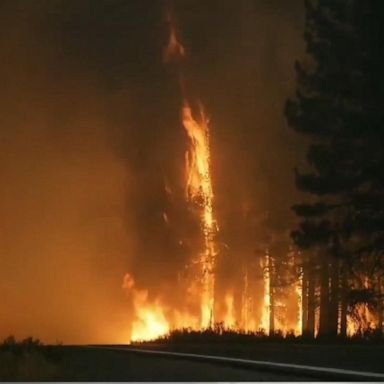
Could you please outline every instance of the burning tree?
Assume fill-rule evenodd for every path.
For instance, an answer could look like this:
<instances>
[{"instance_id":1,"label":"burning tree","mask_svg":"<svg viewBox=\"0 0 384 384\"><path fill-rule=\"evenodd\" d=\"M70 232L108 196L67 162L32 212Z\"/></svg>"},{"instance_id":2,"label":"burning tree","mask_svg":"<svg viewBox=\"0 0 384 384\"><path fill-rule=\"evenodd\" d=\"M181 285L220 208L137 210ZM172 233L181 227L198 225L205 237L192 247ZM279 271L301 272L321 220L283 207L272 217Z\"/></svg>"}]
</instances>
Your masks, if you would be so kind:
<instances>
[{"instance_id":1,"label":"burning tree","mask_svg":"<svg viewBox=\"0 0 384 384\"><path fill-rule=\"evenodd\" d=\"M312 140L307 156L309 168L302 172L296 172L297 187L310 194L308 201L292 207L301 221L290 239L286 227L269 212L255 224L250 219L252 213L249 206L242 207L244 218L231 224L221 219L224 229L219 232L214 204L209 123L202 104L192 97L185 70L186 50L181 42L172 13L167 11L168 40L162 56L178 83L180 107L180 133L184 134L185 157L179 152L175 159L186 167L183 182L184 195L176 195L165 181L166 201L182 200L188 214L172 215L171 202L161 217L188 253L180 267L190 272L178 280L179 306L165 303L164 296L139 288L127 277L125 286L133 301L135 314L133 339L139 340L144 334L162 336L175 329L187 328L199 332L238 333L257 332L262 328L266 334L287 333L328 336L362 333L369 328L382 328L383 301L383 246L384 200L382 170L384 163L381 147L383 142L381 105L382 99L382 69L378 62L382 38L379 26L384 14L377 1L324 1L306 1L307 13L306 39L308 56L296 65L298 81L296 97L286 103L286 114L289 124L298 132L307 134ZM184 232L173 221L175 215L181 220L195 223ZM229 227L232 235L225 237Z\"/></svg>"},{"instance_id":2,"label":"burning tree","mask_svg":"<svg viewBox=\"0 0 384 384\"><path fill-rule=\"evenodd\" d=\"M382 2L377 0L331 1L316 1L306 0L306 36L308 58L296 63L297 81L296 98L287 102L285 111L289 125L298 132L309 136L312 141L307 154L307 160L311 169L303 173L296 171L296 183L298 188L312 195L311 201L292 207L300 219L299 228L291 234L299 248L305 249L304 277L306 289L306 317L305 332L314 335L314 303L319 299L320 312L319 335L324 336L346 335L348 314L352 309L351 290L362 291L371 289L378 302L376 309L369 307L367 297L359 303L375 318L374 324L382 331L383 301L384 216L383 141L383 123L384 75L382 57L384 35L381 26L384 20L384 7ZM320 289L319 297L315 295L317 285Z\"/></svg>"},{"instance_id":3,"label":"burning tree","mask_svg":"<svg viewBox=\"0 0 384 384\"><path fill-rule=\"evenodd\" d=\"M201 103L197 103L198 107L198 119L193 114L191 102L187 96L186 84L181 64L185 55L185 49L178 39L176 32L176 28L171 11L167 9L167 19L169 26L169 38L168 43L164 50L163 56L165 63L173 61L177 64L177 72L182 99L181 116L181 121L189 140L189 147L185 154L185 185L187 201L198 207L198 212L204 243L197 261L200 269L201 293L201 326L210 328L213 324L214 318L215 265L217 253L215 239L217 228L213 210L213 190L211 172L209 133L208 121Z\"/></svg>"}]
</instances>

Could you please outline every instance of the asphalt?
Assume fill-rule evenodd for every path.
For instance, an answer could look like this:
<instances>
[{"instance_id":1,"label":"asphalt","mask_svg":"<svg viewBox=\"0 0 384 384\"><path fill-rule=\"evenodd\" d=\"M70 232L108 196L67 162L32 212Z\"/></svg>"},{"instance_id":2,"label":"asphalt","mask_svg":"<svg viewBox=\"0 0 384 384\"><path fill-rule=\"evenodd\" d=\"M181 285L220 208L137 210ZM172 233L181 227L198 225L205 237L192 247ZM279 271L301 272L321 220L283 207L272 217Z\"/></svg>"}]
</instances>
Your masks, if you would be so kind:
<instances>
[{"instance_id":1,"label":"asphalt","mask_svg":"<svg viewBox=\"0 0 384 384\"><path fill-rule=\"evenodd\" d=\"M312 381L314 378L299 375L260 370L202 361L196 361L153 355L133 353L126 350L114 350L98 347L94 348L76 347L67 347L62 354L62 364L65 374L57 379L63 381L187 381L191 382L202 381L219 381L223 382L250 381Z\"/></svg>"},{"instance_id":2,"label":"asphalt","mask_svg":"<svg viewBox=\"0 0 384 384\"><path fill-rule=\"evenodd\" d=\"M136 348L155 350L196 354L221 356L262 361L269 361L277 363L324 367L339 369L367 372L375 372L384 374L384 345L382 344L323 343L309 344L300 343L274 342L255 342L251 343L209 343L205 344L199 343L182 343L178 344L166 343L152 343L133 346Z\"/></svg>"},{"instance_id":3,"label":"asphalt","mask_svg":"<svg viewBox=\"0 0 384 384\"><path fill-rule=\"evenodd\" d=\"M379 372L362 371L356 370L319 366L305 364L280 363L275 361L247 359L224 356L201 354L196 354L144 349L128 347L124 349L133 353L145 354L146 355L165 356L172 359L176 358L195 361L209 362L229 366L243 367L258 371L262 370L277 373L281 373L298 376L298 377L310 375L312 377L324 380L369 380L384 381L384 374Z\"/></svg>"}]
</instances>

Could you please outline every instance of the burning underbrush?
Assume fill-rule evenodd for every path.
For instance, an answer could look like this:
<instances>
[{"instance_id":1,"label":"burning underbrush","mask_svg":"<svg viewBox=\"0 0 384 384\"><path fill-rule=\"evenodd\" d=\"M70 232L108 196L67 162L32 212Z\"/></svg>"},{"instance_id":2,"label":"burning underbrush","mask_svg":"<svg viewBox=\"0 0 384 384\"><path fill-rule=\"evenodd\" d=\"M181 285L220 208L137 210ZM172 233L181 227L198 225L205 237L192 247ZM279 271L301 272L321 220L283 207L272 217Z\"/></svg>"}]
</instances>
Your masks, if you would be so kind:
<instances>
[{"instance_id":1,"label":"burning underbrush","mask_svg":"<svg viewBox=\"0 0 384 384\"><path fill-rule=\"evenodd\" d=\"M222 323L216 323L211 329L195 330L188 328L174 330L154 340L142 341L139 340L133 344L159 343L170 344L184 344L195 343L200 344L209 343L245 343L249 342L271 340L293 340L298 339L293 330L285 335L280 331L278 331L268 336L263 329L256 331L247 331L239 329L232 329L228 328Z\"/></svg>"},{"instance_id":2,"label":"burning underbrush","mask_svg":"<svg viewBox=\"0 0 384 384\"><path fill-rule=\"evenodd\" d=\"M360 333L357 333L346 339L339 336L332 339L315 339L300 335L295 335L294 329L285 333L278 331L268 335L263 329L256 331L248 331L231 329L225 328L222 323L216 323L212 329L198 330L193 330L188 328L173 330L167 334L152 340L137 340L131 343L131 345L143 346L150 345L215 345L253 345L257 343L279 342L284 343L313 343L318 344L319 342L328 343L346 342L354 344L357 343L382 343L383 339L382 335L371 328Z\"/></svg>"},{"instance_id":3,"label":"burning underbrush","mask_svg":"<svg viewBox=\"0 0 384 384\"><path fill-rule=\"evenodd\" d=\"M124 279L123 286L133 305L133 318L131 322L131 333L129 341L132 344L159 343L183 344L196 343L221 343L234 342L243 343L263 341L282 341L307 342L312 340L323 341L345 341L346 337L339 334L335 337L313 337L302 332L298 325L301 325L301 321L290 323L295 327L289 328L283 316L289 309L280 301L275 302L275 307L271 312L271 307L262 307L261 316L258 327L251 327L250 324L257 324L256 320L249 319L247 324L235 311L233 295L226 295L224 302L226 306L215 316L224 320L213 323L211 327L202 327L198 314L198 300L196 300L195 312L178 309L166 303L159 297L151 298L148 291L137 287L131 275L127 274ZM369 341L382 341L381 331L377 328L377 321L374 310L367 304L359 303L349 309L347 339L352 342ZM301 308L296 304L296 312ZM263 328L263 324L267 324L267 328ZM239 313L244 314L244 309ZM248 328L243 327L248 324Z\"/></svg>"},{"instance_id":4,"label":"burning underbrush","mask_svg":"<svg viewBox=\"0 0 384 384\"><path fill-rule=\"evenodd\" d=\"M205 320L200 310L200 297L198 284L194 290L187 290L181 295L182 302L173 301L170 296L160 292L151 293L149 289L139 287L131 275L126 273L123 282L123 287L131 304L131 330L129 338L130 343L155 342L224 342L233 340L238 342L274 340L312 340L314 335L317 340L345 340L347 336L349 340L381 340L381 335L377 308L364 298L357 297L354 302L348 305L346 319L347 332L343 335L340 331L342 319L340 312L338 317L339 331L334 335L318 335L319 315L315 319L315 335L303 332L303 316L305 315L301 303L307 301L309 297L307 292L302 293L301 286L297 283L289 285L278 285L274 276L276 272L269 266L270 273L262 274L264 280L259 281L260 290L252 292L245 292L249 287L249 282L240 286L238 290L230 290L225 293L216 292L214 311L211 315L212 322L209 326L205 326ZM315 308L317 314L320 309L320 296L315 296L316 301ZM180 286L173 288L178 290Z\"/></svg>"}]
</instances>

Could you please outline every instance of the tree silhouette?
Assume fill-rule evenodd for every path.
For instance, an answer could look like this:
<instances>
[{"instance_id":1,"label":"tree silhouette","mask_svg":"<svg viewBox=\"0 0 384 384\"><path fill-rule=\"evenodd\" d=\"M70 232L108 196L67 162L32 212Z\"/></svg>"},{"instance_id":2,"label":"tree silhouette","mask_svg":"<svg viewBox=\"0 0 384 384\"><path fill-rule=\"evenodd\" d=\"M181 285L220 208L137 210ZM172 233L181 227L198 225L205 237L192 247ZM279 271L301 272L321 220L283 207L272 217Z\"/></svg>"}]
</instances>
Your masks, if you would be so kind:
<instances>
[{"instance_id":1,"label":"tree silhouette","mask_svg":"<svg viewBox=\"0 0 384 384\"><path fill-rule=\"evenodd\" d=\"M289 125L296 131L309 136L311 141L307 154L309 169L304 172L296 171L296 184L299 189L312 195L308 202L295 205L293 209L300 220L299 227L292 232L292 238L300 248L309 250L311 263L315 268L320 287L320 336L336 336L339 325L342 336L346 334L346 320L349 292L351 288L358 289L372 288L381 301L378 311L380 325L382 329L382 286L384 231L384 159L382 150L384 141L384 115L382 107L384 100L384 70L382 54L384 43L384 30L380 27L384 21L384 2L377 0L321 0L317 2L306 0L306 26L305 37L308 57L296 64L297 88L295 97L286 103L285 114Z\"/></svg>"}]
</instances>

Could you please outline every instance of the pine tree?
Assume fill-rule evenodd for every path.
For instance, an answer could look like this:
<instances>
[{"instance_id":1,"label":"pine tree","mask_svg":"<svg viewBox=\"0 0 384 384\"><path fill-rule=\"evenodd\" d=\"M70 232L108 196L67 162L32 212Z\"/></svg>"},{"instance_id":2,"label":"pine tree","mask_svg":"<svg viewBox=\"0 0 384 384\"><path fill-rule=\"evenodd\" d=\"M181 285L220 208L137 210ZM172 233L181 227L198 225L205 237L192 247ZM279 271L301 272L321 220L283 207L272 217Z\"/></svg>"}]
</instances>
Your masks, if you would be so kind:
<instances>
[{"instance_id":1,"label":"pine tree","mask_svg":"<svg viewBox=\"0 0 384 384\"><path fill-rule=\"evenodd\" d=\"M322 0L316 1L306 0L306 27L305 36L308 58L296 63L297 83L296 98L287 101L285 111L288 123L296 131L311 137L312 141L306 157L311 170L303 173L296 170L296 184L299 189L310 193L312 197L309 203L295 205L293 209L300 219L299 228L291 233L296 244L303 249L311 249L318 267L321 291L320 308L320 336L330 335L335 336L337 332L339 302L344 309L348 298L347 282L350 276L367 275L371 278L383 274L384 228L384 174L383 170L384 116L382 106L384 101L383 30L380 26L384 21L384 3L379 0ZM345 333L345 322L346 310L342 310L341 331Z\"/></svg>"}]
</instances>

